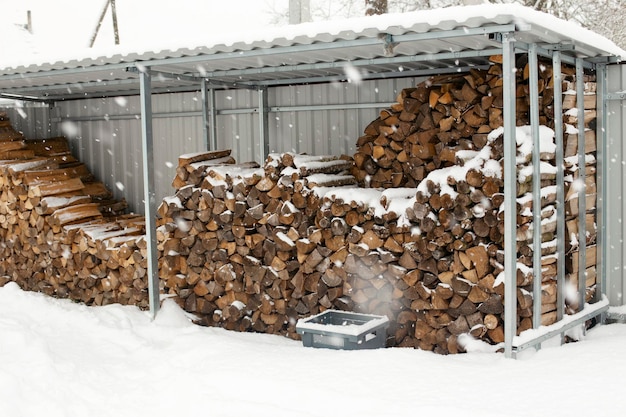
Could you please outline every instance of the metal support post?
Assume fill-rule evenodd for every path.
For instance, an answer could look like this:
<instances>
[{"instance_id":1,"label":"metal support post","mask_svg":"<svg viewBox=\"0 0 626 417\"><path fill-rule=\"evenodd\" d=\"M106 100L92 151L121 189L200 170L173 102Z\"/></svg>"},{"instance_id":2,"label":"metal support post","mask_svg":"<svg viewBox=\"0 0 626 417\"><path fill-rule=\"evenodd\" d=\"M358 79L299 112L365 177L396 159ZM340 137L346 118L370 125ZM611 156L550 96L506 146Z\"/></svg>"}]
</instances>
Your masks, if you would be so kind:
<instances>
[{"instance_id":1,"label":"metal support post","mask_svg":"<svg viewBox=\"0 0 626 417\"><path fill-rule=\"evenodd\" d=\"M605 292L607 271L607 264L608 236L606 222L608 211L607 205L604 200L608 189L608 168L607 159L608 153L607 142L607 94L608 90L607 83L607 64L599 64L596 66L597 88L597 99L596 103L597 111L597 125L596 129L597 147L596 151L598 168L597 171L597 187L597 201L596 206L598 218L597 221L598 226L597 251L598 269L599 279L596 277L596 289L594 301L599 301ZM602 322L605 318L603 314Z\"/></svg>"},{"instance_id":2,"label":"metal support post","mask_svg":"<svg viewBox=\"0 0 626 417\"><path fill-rule=\"evenodd\" d=\"M202 128L203 134L203 146L205 150L210 150L209 143L210 143L209 134L209 99L208 95L207 82L206 78L201 79L201 91L202 113L202 120L203 124Z\"/></svg>"},{"instance_id":3,"label":"metal support post","mask_svg":"<svg viewBox=\"0 0 626 417\"><path fill-rule=\"evenodd\" d=\"M514 51L515 39L511 33L504 33L502 37L503 67L504 136L504 218L504 242L505 256L504 263L505 285L504 315L505 345L505 357L510 358L514 357L513 348L513 340L517 332L517 288L516 284L517 262L516 235L516 187L517 183L516 150L516 108L515 104L516 96L515 55Z\"/></svg>"},{"instance_id":4,"label":"metal support post","mask_svg":"<svg viewBox=\"0 0 626 417\"><path fill-rule=\"evenodd\" d=\"M533 328L538 328L541 324L542 305L541 300L542 274L541 268L542 242L541 224L542 220L541 211L541 167L540 150L541 142L539 124L539 99L538 84L539 72L537 52L537 45L533 43L530 46L528 54L529 58L530 111L531 133L533 141L532 163L533 165L533 236ZM536 348L541 348L539 343Z\"/></svg>"},{"instance_id":5,"label":"metal support post","mask_svg":"<svg viewBox=\"0 0 626 417\"><path fill-rule=\"evenodd\" d=\"M142 135L142 156L144 185L144 196L146 227L146 240L148 245L147 256L148 291L151 318L155 318L160 306L158 266L156 232L156 200L154 182L153 134L152 125L151 80L151 76L148 68L139 72L140 80L141 117Z\"/></svg>"},{"instance_id":6,"label":"metal support post","mask_svg":"<svg viewBox=\"0 0 626 417\"><path fill-rule=\"evenodd\" d=\"M563 142L564 138L563 123L562 88L561 51L554 51L552 59L553 65L554 97L554 112L555 142L556 146L555 159L557 171L556 177L557 227L557 321L563 320L565 301L565 241L565 204L564 181L564 149Z\"/></svg>"},{"instance_id":7,"label":"metal support post","mask_svg":"<svg viewBox=\"0 0 626 417\"><path fill-rule=\"evenodd\" d=\"M267 88L259 88L258 93L259 117L259 132L260 134L258 152L259 163L263 165L269 153L269 104Z\"/></svg>"},{"instance_id":8,"label":"metal support post","mask_svg":"<svg viewBox=\"0 0 626 417\"><path fill-rule=\"evenodd\" d=\"M210 111L209 114L209 140L210 150L217 150L217 114L216 95L216 91L214 88L210 88L208 92L209 106Z\"/></svg>"},{"instance_id":9,"label":"metal support post","mask_svg":"<svg viewBox=\"0 0 626 417\"><path fill-rule=\"evenodd\" d=\"M56 121L60 116L60 108L53 102L47 104L47 109L46 116L44 122L46 127L44 133L48 137L53 137L59 135L58 123Z\"/></svg>"},{"instance_id":10,"label":"metal support post","mask_svg":"<svg viewBox=\"0 0 626 417\"><path fill-rule=\"evenodd\" d=\"M584 76L583 59L579 57L576 61L576 90L578 141L577 151L578 153L578 178L574 180L573 186L578 195L578 238L579 242L578 267L578 312L584 308L586 292L586 251L587 247L586 242L586 160L585 149L584 96Z\"/></svg>"},{"instance_id":11,"label":"metal support post","mask_svg":"<svg viewBox=\"0 0 626 417\"><path fill-rule=\"evenodd\" d=\"M217 150L217 133L216 118L217 114L215 92L214 88L208 88L208 79L204 78L202 80L202 100L203 132L204 146L206 150Z\"/></svg>"}]
</instances>

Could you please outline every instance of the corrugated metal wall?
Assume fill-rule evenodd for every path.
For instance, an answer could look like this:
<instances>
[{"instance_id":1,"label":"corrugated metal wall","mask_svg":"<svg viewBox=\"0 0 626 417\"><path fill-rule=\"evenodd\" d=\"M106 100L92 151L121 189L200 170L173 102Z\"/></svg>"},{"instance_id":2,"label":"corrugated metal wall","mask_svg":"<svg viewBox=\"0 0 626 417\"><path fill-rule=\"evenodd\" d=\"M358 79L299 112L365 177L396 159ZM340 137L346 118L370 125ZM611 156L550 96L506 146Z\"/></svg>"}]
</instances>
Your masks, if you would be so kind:
<instances>
[{"instance_id":1,"label":"corrugated metal wall","mask_svg":"<svg viewBox=\"0 0 626 417\"><path fill-rule=\"evenodd\" d=\"M18 103L17 105L7 100L0 104L0 110L6 111L11 120L14 129L23 133L28 138L47 138L56 135L52 131L49 108L47 105L38 103Z\"/></svg>"},{"instance_id":2,"label":"corrugated metal wall","mask_svg":"<svg viewBox=\"0 0 626 417\"><path fill-rule=\"evenodd\" d=\"M78 159L86 164L94 174L110 188L118 199L124 197L133 211L143 214L143 179L141 157L140 97L118 97L109 99L94 99L60 102L49 112L53 115L52 134L44 134L48 129L48 108L27 109L31 114L23 120L15 110L9 112L15 128L23 127L27 137L44 137L62 134L69 138L74 153ZM362 135L367 124L377 117L381 108L341 108L354 104L391 103L402 88L411 87L421 80L407 78L363 82L359 84L337 83L271 88L268 92L269 106L272 110L269 114L269 152L290 152L316 154L354 154L356 139ZM171 186L179 155L204 150L201 93L161 94L153 96L155 177L157 201L175 192ZM232 154L239 163L257 160L259 139L258 93L253 90L216 91L217 123L217 149L232 149ZM36 119L42 128L32 132L29 122ZM330 109L311 107L337 105Z\"/></svg>"},{"instance_id":3,"label":"corrugated metal wall","mask_svg":"<svg viewBox=\"0 0 626 417\"><path fill-rule=\"evenodd\" d=\"M607 150L606 161L608 173L607 178L607 188L604 198L604 202L607 206L607 218L605 224L605 230L607 234L606 263L607 286L606 291L611 304L616 306L626 304L626 299L624 293L626 289L626 247L624 240L626 233L626 225L624 221L626 212L623 197L626 193L626 160L624 140L626 136L626 100L613 93L613 99L608 101L607 122ZM626 92L626 65L614 65L608 67L608 76L607 89L609 93Z\"/></svg>"}]
</instances>

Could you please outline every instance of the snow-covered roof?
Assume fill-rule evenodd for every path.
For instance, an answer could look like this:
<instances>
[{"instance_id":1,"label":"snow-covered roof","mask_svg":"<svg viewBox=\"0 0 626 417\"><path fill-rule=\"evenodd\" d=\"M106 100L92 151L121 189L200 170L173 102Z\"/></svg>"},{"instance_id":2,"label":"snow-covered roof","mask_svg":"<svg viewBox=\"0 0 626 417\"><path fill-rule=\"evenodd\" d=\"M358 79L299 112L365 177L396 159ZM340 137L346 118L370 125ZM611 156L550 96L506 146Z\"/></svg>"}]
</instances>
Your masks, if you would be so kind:
<instances>
[{"instance_id":1,"label":"snow-covered roof","mask_svg":"<svg viewBox=\"0 0 626 417\"><path fill-rule=\"evenodd\" d=\"M188 91L197 89L202 78L208 79L215 86L254 88L264 86L362 78L412 76L457 71L486 64L489 55L499 53L502 33L514 33L521 47L535 43L547 53L557 46L566 58L580 57L601 61L607 57L622 59L626 52L607 39L577 25L522 6L508 4L468 6L295 25L242 34L228 34L206 38L175 39L167 45L146 45L142 48L115 48L67 51L52 51L46 54L0 57L0 94L54 100L98 96L111 96L137 93L139 87L137 71L149 66L154 72L152 91Z\"/></svg>"},{"instance_id":2,"label":"snow-covered roof","mask_svg":"<svg viewBox=\"0 0 626 417\"><path fill-rule=\"evenodd\" d=\"M2 56L6 58L27 55L31 55L36 53L36 48L33 41L33 36L23 25L10 23L0 20L0 39L3 39L2 52Z\"/></svg>"}]
</instances>

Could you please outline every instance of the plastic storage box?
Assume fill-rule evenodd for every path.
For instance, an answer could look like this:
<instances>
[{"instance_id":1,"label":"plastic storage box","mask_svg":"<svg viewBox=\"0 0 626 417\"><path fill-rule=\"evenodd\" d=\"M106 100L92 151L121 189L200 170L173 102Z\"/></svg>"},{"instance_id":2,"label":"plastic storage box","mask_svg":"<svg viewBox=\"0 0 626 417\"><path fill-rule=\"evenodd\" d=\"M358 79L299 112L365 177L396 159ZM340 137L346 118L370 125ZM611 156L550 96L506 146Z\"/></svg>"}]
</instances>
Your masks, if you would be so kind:
<instances>
[{"instance_id":1,"label":"plastic storage box","mask_svg":"<svg viewBox=\"0 0 626 417\"><path fill-rule=\"evenodd\" d=\"M353 350L362 349L372 349L385 347L386 337L386 330L389 325L389 319L385 316L381 316L336 310L327 310L316 315L298 321L296 325L296 332L302 336L303 346L310 347Z\"/></svg>"}]
</instances>

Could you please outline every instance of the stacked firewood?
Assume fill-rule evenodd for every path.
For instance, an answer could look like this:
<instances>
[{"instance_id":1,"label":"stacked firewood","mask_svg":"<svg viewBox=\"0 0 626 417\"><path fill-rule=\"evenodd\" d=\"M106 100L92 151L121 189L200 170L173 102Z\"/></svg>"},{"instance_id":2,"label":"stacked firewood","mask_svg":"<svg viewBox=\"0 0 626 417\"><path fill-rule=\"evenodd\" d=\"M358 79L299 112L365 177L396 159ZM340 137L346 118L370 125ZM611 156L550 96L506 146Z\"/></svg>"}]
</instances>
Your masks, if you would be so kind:
<instances>
[{"instance_id":1,"label":"stacked firewood","mask_svg":"<svg viewBox=\"0 0 626 417\"><path fill-rule=\"evenodd\" d=\"M503 342L504 250L503 200L502 69L496 56L490 69L434 78L399 93L397 102L366 127L354 157L271 154L262 167L255 163L237 164L229 150L181 155L174 180L175 195L160 204L157 234L161 288L205 324L236 330L281 334L296 338L296 320L332 308L387 315L391 321L387 344L451 353L464 351L460 336L467 334L492 344ZM119 215L123 207L65 150L62 139L31 143L10 131L0 150L13 156L0 164L0 231L3 242L0 272L26 287L98 304L117 302L146 305L145 248L143 218ZM518 333L533 326L533 227L541 227L542 324L550 324L556 320L556 186L566 187L567 269L572 284L578 277L578 208L576 192L582 183L586 184L587 272L588 300L595 286L595 137L585 131L587 157L583 182L576 155L576 113L566 113L566 184L556 184L555 144L552 135L553 74L550 62L539 65L541 144L540 178L533 178L529 121L528 65L519 61L517 76L517 248L517 293ZM541 225L533 225L532 181L541 181ZM571 96L574 74L564 66L564 109L576 108ZM593 127L593 99L585 113L586 125ZM585 84L590 97L595 85L590 77ZM568 300L570 312L578 307Z\"/></svg>"},{"instance_id":2,"label":"stacked firewood","mask_svg":"<svg viewBox=\"0 0 626 417\"><path fill-rule=\"evenodd\" d=\"M565 186L566 242L566 250L568 254L566 258L567 280L574 288L578 288L578 275L581 268L585 270L586 286L587 290L585 299L588 303L595 295L597 256L596 252L597 230L597 217L596 152L597 148L595 131L596 117L596 82L595 75L586 75L584 79L584 120L585 165L584 170L580 167L577 154L579 133L578 128L578 114L576 98L576 79L569 73L564 84L564 98L563 105L565 113L564 120L566 127L564 150L566 171ZM578 191L584 188L585 202L585 222L586 240L585 245L586 265L579 266L579 254L581 246L579 244L579 226L580 218L583 214L579 213ZM568 300L568 309L571 314L578 308L578 300Z\"/></svg>"},{"instance_id":3,"label":"stacked firewood","mask_svg":"<svg viewBox=\"0 0 626 417\"><path fill-rule=\"evenodd\" d=\"M0 142L10 147L9 143L19 141L24 139L22 133L18 132L14 129L8 116L6 112L0 110ZM13 150L4 148L1 152L5 152L7 150Z\"/></svg>"},{"instance_id":4,"label":"stacked firewood","mask_svg":"<svg viewBox=\"0 0 626 417\"><path fill-rule=\"evenodd\" d=\"M282 334L296 337L295 324L298 317L319 311L318 304L294 294L294 282L299 279L298 273L303 254L309 253L308 232L317 209L316 197L308 191L311 187L355 183L355 179L346 172L353 166L350 160L335 157L292 155L271 155L263 169L254 163L235 164L227 150L181 156L175 184L182 185L173 197L165 199L159 208L158 244L161 276L165 292L174 294L185 309L197 314L203 324L223 326L228 329L245 330Z\"/></svg>"},{"instance_id":5,"label":"stacked firewood","mask_svg":"<svg viewBox=\"0 0 626 417\"><path fill-rule=\"evenodd\" d=\"M204 323L234 329L286 334L294 337L295 320L331 308L387 315L391 320L389 345L412 346L443 353L463 351L457 337L465 333L494 344L503 341L503 273L504 249L502 157L502 68L495 63L488 71L475 70L467 74L439 77L399 93L397 103L385 110L366 129L353 159L286 154L270 156L264 167L234 164L228 151L184 156L179 162L176 181L177 195L162 204L159 248L162 254L160 269L166 292L176 294L184 308L199 315ZM532 164L528 144L529 100L526 69L518 74L517 106L518 172L517 202L518 304L518 332L532 326L532 180ZM555 145L550 129L542 129L541 167L542 219L542 324L550 324L556 319L555 170ZM540 65L540 124L551 126L552 72L550 65ZM568 216L577 217L570 202ZM572 188L567 183L568 197L572 199ZM575 270L570 261L567 272Z\"/></svg>"},{"instance_id":6,"label":"stacked firewood","mask_svg":"<svg viewBox=\"0 0 626 417\"><path fill-rule=\"evenodd\" d=\"M67 140L61 137L42 140L26 140L10 127L10 122L4 117L8 125L2 127L5 131L0 140L0 152L4 153L0 166L0 273L3 283L11 279L25 289L38 291L87 303L100 305L116 302L147 307L147 291L145 241L145 220L142 216L123 215L126 205L125 201L114 200L110 191L101 183L96 181L86 167L71 155Z\"/></svg>"},{"instance_id":7,"label":"stacked firewood","mask_svg":"<svg viewBox=\"0 0 626 417\"><path fill-rule=\"evenodd\" d=\"M396 102L388 109L382 110L379 117L366 127L364 135L357 140L357 151L354 157L356 167L355 175L363 185L374 188L409 187L416 187L431 171L456 164L456 151L483 148L487 134L502 125L502 86L501 67L493 64L489 71L473 70L467 74L439 76L420 84L414 88L404 89L398 95Z\"/></svg>"},{"instance_id":8,"label":"stacked firewood","mask_svg":"<svg viewBox=\"0 0 626 417\"><path fill-rule=\"evenodd\" d=\"M355 176L366 186L387 187L422 185L430 173L455 169L464 155L483 148L488 133L502 125L501 66L495 64L487 71L473 71L468 74L434 78L427 83L400 92L397 103L382 111L380 117L369 125L357 144ZM528 129L518 128L517 246L518 256L518 332L532 327L532 296L533 228L531 143ZM541 324L552 324L556 319L556 224L556 170L554 141L548 129L542 127L541 171L540 186L541 190L542 306ZM586 205L587 245L587 301L592 297L595 283L595 157L595 136L592 127L595 117L595 84L590 76L585 76L585 129L587 160L585 187L587 191ZM563 103L565 111L565 129L566 183L562 185L566 190L567 237L575 237L578 229L577 187L571 185L579 183L576 152L577 142L576 113L570 109L575 108L575 71L564 66ZM553 73L550 65L542 64L539 69L540 125L553 126ZM517 125L528 124L530 106L527 81L530 69L526 63L524 71L517 72ZM566 272L575 284L578 268L577 240L568 238L568 258ZM499 207L503 190L500 184L491 193L499 198L488 198L493 206ZM505 249L501 246L498 251L494 250L491 264L501 264L496 255ZM488 237L492 244L499 244L500 232ZM435 196L449 197L450 191L439 190ZM395 158L403 163L397 166L389 165L388 161ZM569 312L578 307L568 299ZM438 215L442 210L436 207L428 213ZM452 258L451 251L443 257ZM481 218L473 220L482 223Z\"/></svg>"},{"instance_id":9,"label":"stacked firewood","mask_svg":"<svg viewBox=\"0 0 626 417\"><path fill-rule=\"evenodd\" d=\"M485 204L487 197L501 202L498 163L494 165L491 147L485 147L484 151L465 161L464 179L447 184L460 194L455 198L435 193L441 185L429 180L423 191L407 188L382 191L355 187L356 178L346 173L352 166L350 159L287 154L271 155L262 169L243 164L214 164L209 161L224 157L216 151L203 154L204 178L200 184L186 184L160 206L160 224L158 231L160 274L166 292L175 295L184 308L198 315L202 323L238 330L251 330L296 336L294 327L297 319L331 308L385 314L393 320L390 345L415 346L444 353L461 351L455 338L464 332L498 341L502 340L502 285L495 282L500 269L489 257L501 257L502 221L498 217L498 205ZM493 153L501 151L501 138L493 137ZM433 206L442 209L438 219L429 215ZM187 171L185 158L180 160L179 171ZM492 240L497 242L486 247L478 245Z\"/></svg>"}]
</instances>

